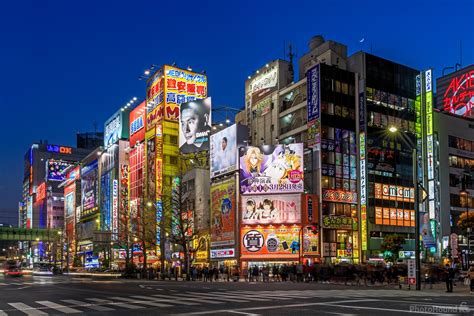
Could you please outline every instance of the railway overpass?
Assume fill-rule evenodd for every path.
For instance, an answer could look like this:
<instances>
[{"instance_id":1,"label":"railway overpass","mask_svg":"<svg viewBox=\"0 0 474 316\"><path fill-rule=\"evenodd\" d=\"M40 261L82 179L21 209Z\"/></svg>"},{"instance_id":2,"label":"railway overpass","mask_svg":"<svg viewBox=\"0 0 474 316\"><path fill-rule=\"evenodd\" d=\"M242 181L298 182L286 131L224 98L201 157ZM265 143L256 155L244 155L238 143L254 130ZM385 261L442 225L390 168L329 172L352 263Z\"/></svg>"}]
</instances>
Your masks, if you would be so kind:
<instances>
[{"instance_id":1,"label":"railway overpass","mask_svg":"<svg viewBox=\"0 0 474 316\"><path fill-rule=\"evenodd\" d=\"M58 240L58 237L60 230L52 229L28 229L12 227L0 227L0 241L35 241L50 242Z\"/></svg>"}]
</instances>

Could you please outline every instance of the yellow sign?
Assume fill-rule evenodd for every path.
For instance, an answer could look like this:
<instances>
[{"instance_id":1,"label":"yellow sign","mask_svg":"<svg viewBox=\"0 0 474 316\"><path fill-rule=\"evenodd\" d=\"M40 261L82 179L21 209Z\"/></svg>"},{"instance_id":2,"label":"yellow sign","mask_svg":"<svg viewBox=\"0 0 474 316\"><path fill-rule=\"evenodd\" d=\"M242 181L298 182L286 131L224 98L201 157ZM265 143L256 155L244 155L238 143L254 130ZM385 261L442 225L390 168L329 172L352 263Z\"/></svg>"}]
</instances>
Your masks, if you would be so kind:
<instances>
[{"instance_id":1,"label":"yellow sign","mask_svg":"<svg viewBox=\"0 0 474 316\"><path fill-rule=\"evenodd\" d=\"M207 97L207 79L206 75L197 73L166 65L164 67L164 100L163 117L165 120L178 121L179 117L179 107L182 103L192 101L198 99L202 99Z\"/></svg>"}]
</instances>

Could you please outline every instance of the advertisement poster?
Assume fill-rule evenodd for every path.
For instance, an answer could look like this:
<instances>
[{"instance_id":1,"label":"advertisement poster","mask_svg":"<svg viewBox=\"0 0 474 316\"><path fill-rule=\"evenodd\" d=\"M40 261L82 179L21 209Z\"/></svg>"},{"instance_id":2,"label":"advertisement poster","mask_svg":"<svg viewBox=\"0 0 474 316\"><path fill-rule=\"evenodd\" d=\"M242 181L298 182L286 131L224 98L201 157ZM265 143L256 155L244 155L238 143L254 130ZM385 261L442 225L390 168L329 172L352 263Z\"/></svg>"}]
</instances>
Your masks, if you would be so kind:
<instances>
[{"instance_id":1,"label":"advertisement poster","mask_svg":"<svg viewBox=\"0 0 474 316\"><path fill-rule=\"evenodd\" d=\"M456 115L473 118L474 98L474 65L472 65L437 79L437 108Z\"/></svg>"},{"instance_id":2,"label":"advertisement poster","mask_svg":"<svg viewBox=\"0 0 474 316\"><path fill-rule=\"evenodd\" d=\"M254 78L250 79L248 82L247 94L251 97L252 103L254 105L274 91L278 90L278 65L279 64L275 63L266 68L264 72L261 73Z\"/></svg>"},{"instance_id":3,"label":"advertisement poster","mask_svg":"<svg viewBox=\"0 0 474 316\"><path fill-rule=\"evenodd\" d=\"M236 124L210 136L211 142L210 146L211 151L210 155L211 169L211 178L220 175L228 173L236 170L237 166L237 126Z\"/></svg>"},{"instance_id":4,"label":"advertisement poster","mask_svg":"<svg viewBox=\"0 0 474 316\"><path fill-rule=\"evenodd\" d=\"M242 225L284 224L295 224L301 222L301 196L298 194L289 194L285 195L266 195L244 196L242 197L241 210Z\"/></svg>"},{"instance_id":5,"label":"advertisement poster","mask_svg":"<svg viewBox=\"0 0 474 316\"><path fill-rule=\"evenodd\" d=\"M74 192L70 192L65 196L65 200L66 216L68 218L74 215L75 206L74 203ZM75 189L75 186L74 187Z\"/></svg>"},{"instance_id":6,"label":"advertisement poster","mask_svg":"<svg viewBox=\"0 0 474 316\"><path fill-rule=\"evenodd\" d=\"M312 232L307 229L304 229L304 230L303 251L304 255L318 255L320 254L319 249L319 234L316 234Z\"/></svg>"},{"instance_id":7,"label":"advertisement poster","mask_svg":"<svg viewBox=\"0 0 474 316\"><path fill-rule=\"evenodd\" d=\"M180 118L179 141L180 152L185 154L209 150L209 146L211 130L211 98L206 98L206 99L191 101L180 104Z\"/></svg>"},{"instance_id":8,"label":"advertisement poster","mask_svg":"<svg viewBox=\"0 0 474 316\"><path fill-rule=\"evenodd\" d=\"M235 178L232 178L228 180L211 186L211 247L234 245L235 243L235 226L236 198Z\"/></svg>"},{"instance_id":9,"label":"advertisement poster","mask_svg":"<svg viewBox=\"0 0 474 316\"><path fill-rule=\"evenodd\" d=\"M304 191L303 172L303 143L280 145L266 145L259 147L248 146L240 148L240 192L243 194L268 193L295 193Z\"/></svg>"},{"instance_id":10,"label":"advertisement poster","mask_svg":"<svg viewBox=\"0 0 474 316\"><path fill-rule=\"evenodd\" d=\"M130 116L129 121L130 126L129 135L130 147L134 147L137 143L142 142L145 138L145 134L146 130L145 129L146 115L145 102L143 102L130 112Z\"/></svg>"},{"instance_id":11,"label":"advertisement poster","mask_svg":"<svg viewBox=\"0 0 474 316\"><path fill-rule=\"evenodd\" d=\"M94 159L94 161L83 168L82 167L81 174L82 202L83 210L83 215L88 215L94 213L98 208L98 161Z\"/></svg>"},{"instance_id":12,"label":"advertisement poster","mask_svg":"<svg viewBox=\"0 0 474 316\"><path fill-rule=\"evenodd\" d=\"M109 171L101 176L100 193L100 203L101 223L101 227L107 230L111 228L110 223L111 225L112 211L112 180L114 177L114 171Z\"/></svg>"},{"instance_id":13,"label":"advertisement poster","mask_svg":"<svg viewBox=\"0 0 474 316\"><path fill-rule=\"evenodd\" d=\"M300 231L299 225L295 227L263 228L245 228L241 229L241 252L242 258L249 257L271 257L271 255L277 255L281 257L294 257L298 259Z\"/></svg>"},{"instance_id":14,"label":"advertisement poster","mask_svg":"<svg viewBox=\"0 0 474 316\"><path fill-rule=\"evenodd\" d=\"M128 110L126 111L119 110L119 111L115 113L112 117L107 120L104 125L104 147L107 148L116 143L120 139L127 139L129 136L129 114Z\"/></svg>"},{"instance_id":15,"label":"advertisement poster","mask_svg":"<svg viewBox=\"0 0 474 316\"><path fill-rule=\"evenodd\" d=\"M47 180L50 181L64 181L66 178L66 170L71 166L75 164L72 162L65 161L59 160L49 159L47 163Z\"/></svg>"},{"instance_id":16,"label":"advertisement poster","mask_svg":"<svg viewBox=\"0 0 474 316\"><path fill-rule=\"evenodd\" d=\"M207 79L206 75L178 68L172 66L164 65L165 81L164 110L163 116L165 120L174 121L178 120L180 112L179 106L183 103L203 99L207 97Z\"/></svg>"}]
</instances>

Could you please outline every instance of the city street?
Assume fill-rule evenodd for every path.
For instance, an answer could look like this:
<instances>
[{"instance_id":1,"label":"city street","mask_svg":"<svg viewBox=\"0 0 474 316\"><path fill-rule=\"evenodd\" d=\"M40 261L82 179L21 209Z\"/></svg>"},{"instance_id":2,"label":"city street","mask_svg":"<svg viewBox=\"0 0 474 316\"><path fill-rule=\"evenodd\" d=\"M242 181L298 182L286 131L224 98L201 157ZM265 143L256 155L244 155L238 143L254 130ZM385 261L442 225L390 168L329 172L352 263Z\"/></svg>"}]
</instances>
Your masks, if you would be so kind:
<instances>
[{"instance_id":1,"label":"city street","mask_svg":"<svg viewBox=\"0 0 474 316\"><path fill-rule=\"evenodd\" d=\"M0 281L0 315L48 315L78 313L97 315L109 314L174 315L230 315L235 314L252 315L331 315L418 314L474 314L474 296L469 293L466 286L459 284L455 287L454 293L445 293L442 284L437 284L432 290L427 289L420 292L405 289L399 290L395 285L385 286L359 286L327 284L280 282L271 283L221 282L206 283L200 282L124 280L96 280L87 278L53 277L41 277L5 278L1 276Z\"/></svg>"}]
</instances>

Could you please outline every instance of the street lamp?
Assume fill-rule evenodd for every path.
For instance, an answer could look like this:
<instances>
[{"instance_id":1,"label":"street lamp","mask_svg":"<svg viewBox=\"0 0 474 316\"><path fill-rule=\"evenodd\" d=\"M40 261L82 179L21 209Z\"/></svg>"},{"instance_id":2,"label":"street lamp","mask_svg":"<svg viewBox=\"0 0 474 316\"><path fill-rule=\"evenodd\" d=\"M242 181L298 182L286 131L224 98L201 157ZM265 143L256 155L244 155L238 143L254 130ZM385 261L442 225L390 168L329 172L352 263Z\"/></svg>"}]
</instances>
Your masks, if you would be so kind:
<instances>
[{"instance_id":1,"label":"street lamp","mask_svg":"<svg viewBox=\"0 0 474 316\"><path fill-rule=\"evenodd\" d=\"M415 215L415 265L416 275L415 273L416 281L416 290L421 290L421 286L420 281L421 281L420 270L421 266L420 253L420 240L419 233L420 229L419 208L419 185L417 172L418 166L418 155L416 146L409 140L409 144L412 148L412 169L413 183L415 187L415 197L414 201ZM394 134L398 132L398 127L392 126L387 129L390 133Z\"/></svg>"}]
</instances>

